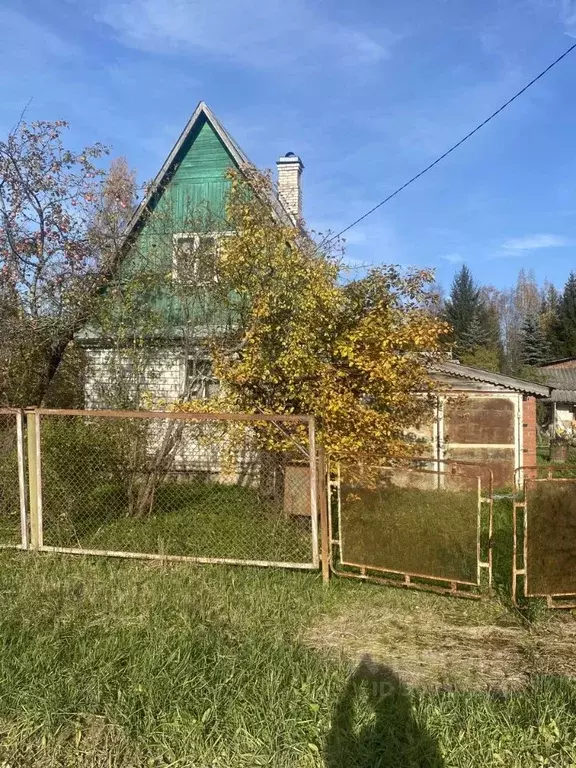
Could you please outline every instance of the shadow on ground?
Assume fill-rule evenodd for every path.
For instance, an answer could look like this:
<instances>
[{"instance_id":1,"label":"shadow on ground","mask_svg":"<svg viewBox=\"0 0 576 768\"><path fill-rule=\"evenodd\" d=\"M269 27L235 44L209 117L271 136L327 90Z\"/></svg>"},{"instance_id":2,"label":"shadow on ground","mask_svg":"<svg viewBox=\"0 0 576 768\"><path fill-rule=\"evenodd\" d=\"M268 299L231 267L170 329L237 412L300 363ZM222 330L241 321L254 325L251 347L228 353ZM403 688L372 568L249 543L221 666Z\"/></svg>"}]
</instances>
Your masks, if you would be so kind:
<instances>
[{"instance_id":1,"label":"shadow on ground","mask_svg":"<svg viewBox=\"0 0 576 768\"><path fill-rule=\"evenodd\" d=\"M389 667L376 663L367 653L362 659L348 681L344 691L333 712L331 728L326 741L324 754L326 768L441 768L444 764L437 745L423 727L415 719L408 693L396 674Z\"/></svg>"}]
</instances>

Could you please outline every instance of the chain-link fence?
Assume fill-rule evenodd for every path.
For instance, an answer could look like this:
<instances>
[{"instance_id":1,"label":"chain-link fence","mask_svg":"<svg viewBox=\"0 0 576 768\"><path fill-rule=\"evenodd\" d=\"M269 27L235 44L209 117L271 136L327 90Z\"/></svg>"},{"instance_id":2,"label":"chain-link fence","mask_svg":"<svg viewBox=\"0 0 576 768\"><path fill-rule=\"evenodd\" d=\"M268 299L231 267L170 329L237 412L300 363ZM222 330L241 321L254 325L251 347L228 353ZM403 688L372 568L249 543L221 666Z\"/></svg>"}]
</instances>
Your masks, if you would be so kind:
<instances>
[{"instance_id":1,"label":"chain-link fence","mask_svg":"<svg viewBox=\"0 0 576 768\"><path fill-rule=\"evenodd\" d=\"M489 470L468 466L429 470L412 466L392 467L349 467L341 467L332 485L331 504L331 539L335 548L334 555L338 573L412 587L418 586L470 595L475 591L470 589L491 582L491 563L490 540L492 528L492 494ZM482 473L486 476L483 494Z\"/></svg>"},{"instance_id":2,"label":"chain-link fence","mask_svg":"<svg viewBox=\"0 0 576 768\"><path fill-rule=\"evenodd\" d=\"M235 414L206 414L37 410L34 416L37 433L38 487L37 494L38 544L40 549L217 562L242 563L310 568L318 566L318 535L314 425L309 417Z\"/></svg>"},{"instance_id":3,"label":"chain-link fence","mask_svg":"<svg viewBox=\"0 0 576 768\"><path fill-rule=\"evenodd\" d=\"M6 409L0 409L0 547L26 547L27 538L25 482L24 477L24 456L22 438L22 416L20 412Z\"/></svg>"}]
</instances>

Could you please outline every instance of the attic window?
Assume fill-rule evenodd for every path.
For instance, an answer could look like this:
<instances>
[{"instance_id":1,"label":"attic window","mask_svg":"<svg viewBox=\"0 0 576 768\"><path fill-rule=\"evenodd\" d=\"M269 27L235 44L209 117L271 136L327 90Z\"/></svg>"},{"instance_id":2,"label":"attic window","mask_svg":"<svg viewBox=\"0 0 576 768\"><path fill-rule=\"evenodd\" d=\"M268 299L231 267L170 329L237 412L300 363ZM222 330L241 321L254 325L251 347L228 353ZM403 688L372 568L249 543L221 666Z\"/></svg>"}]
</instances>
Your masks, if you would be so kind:
<instances>
[{"instance_id":1,"label":"attic window","mask_svg":"<svg viewBox=\"0 0 576 768\"><path fill-rule=\"evenodd\" d=\"M217 263L220 238L233 234L229 232L211 233L181 233L173 235L173 275L176 280L184 284L198 286L207 286L217 281Z\"/></svg>"}]
</instances>

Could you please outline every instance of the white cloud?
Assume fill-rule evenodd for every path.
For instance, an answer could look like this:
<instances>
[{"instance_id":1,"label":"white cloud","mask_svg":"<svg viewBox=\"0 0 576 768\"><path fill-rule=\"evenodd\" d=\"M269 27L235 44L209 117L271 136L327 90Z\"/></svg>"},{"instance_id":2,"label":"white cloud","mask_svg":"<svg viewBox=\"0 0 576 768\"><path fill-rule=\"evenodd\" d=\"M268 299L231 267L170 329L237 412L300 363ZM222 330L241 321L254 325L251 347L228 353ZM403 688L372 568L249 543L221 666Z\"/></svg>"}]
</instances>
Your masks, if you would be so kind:
<instances>
[{"instance_id":1,"label":"white cloud","mask_svg":"<svg viewBox=\"0 0 576 768\"><path fill-rule=\"evenodd\" d=\"M357 65L377 63L391 55L389 49L393 39L388 30L381 30L378 35L325 19L304 0L294 0L288 5L282 0L124 0L116 3L109 0L97 18L112 27L121 41L128 46L151 52L200 52L264 69L286 66L305 66L329 55L333 64Z\"/></svg>"},{"instance_id":2,"label":"white cloud","mask_svg":"<svg viewBox=\"0 0 576 768\"><path fill-rule=\"evenodd\" d=\"M516 238L512 238L504 242L501 247L502 251L513 252L521 252L544 248L563 247L570 245L570 240L562 236L547 234L536 234Z\"/></svg>"},{"instance_id":3,"label":"white cloud","mask_svg":"<svg viewBox=\"0 0 576 768\"><path fill-rule=\"evenodd\" d=\"M447 253L440 256L441 259L452 264L456 264L464 262L464 257L460 253L454 252L450 252L452 253Z\"/></svg>"}]
</instances>

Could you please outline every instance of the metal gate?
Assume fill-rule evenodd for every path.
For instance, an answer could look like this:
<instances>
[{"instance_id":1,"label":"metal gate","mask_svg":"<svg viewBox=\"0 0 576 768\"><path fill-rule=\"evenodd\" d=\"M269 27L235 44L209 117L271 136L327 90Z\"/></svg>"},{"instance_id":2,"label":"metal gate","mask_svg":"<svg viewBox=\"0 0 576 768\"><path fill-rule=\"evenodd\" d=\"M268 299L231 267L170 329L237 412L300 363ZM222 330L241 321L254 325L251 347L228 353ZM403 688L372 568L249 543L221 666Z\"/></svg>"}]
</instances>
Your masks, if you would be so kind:
<instances>
[{"instance_id":1,"label":"metal gate","mask_svg":"<svg viewBox=\"0 0 576 768\"><path fill-rule=\"evenodd\" d=\"M28 413L31 546L36 550L136 558L313 569L319 568L317 470L314 421L311 417L216 413L93 411L38 409Z\"/></svg>"},{"instance_id":2,"label":"metal gate","mask_svg":"<svg viewBox=\"0 0 576 768\"><path fill-rule=\"evenodd\" d=\"M0 409L0 548L27 548L28 541L25 475L23 437L23 419L22 414L19 410L11 409Z\"/></svg>"},{"instance_id":3,"label":"metal gate","mask_svg":"<svg viewBox=\"0 0 576 768\"><path fill-rule=\"evenodd\" d=\"M492 551L493 505L492 474L487 466L444 464L442 469L433 461L434 469L424 469L420 466L382 467L341 467L331 482L330 513L333 571L337 575L399 586L449 593L471 598L480 597L480 587L490 587L492 580Z\"/></svg>"},{"instance_id":4,"label":"metal gate","mask_svg":"<svg viewBox=\"0 0 576 768\"><path fill-rule=\"evenodd\" d=\"M519 594L525 597L545 597L549 608L576 608L576 477L554 477L554 473L569 474L564 467L555 468L529 467L521 469L523 480L521 493L514 502L513 523L513 599L516 604Z\"/></svg>"}]
</instances>

